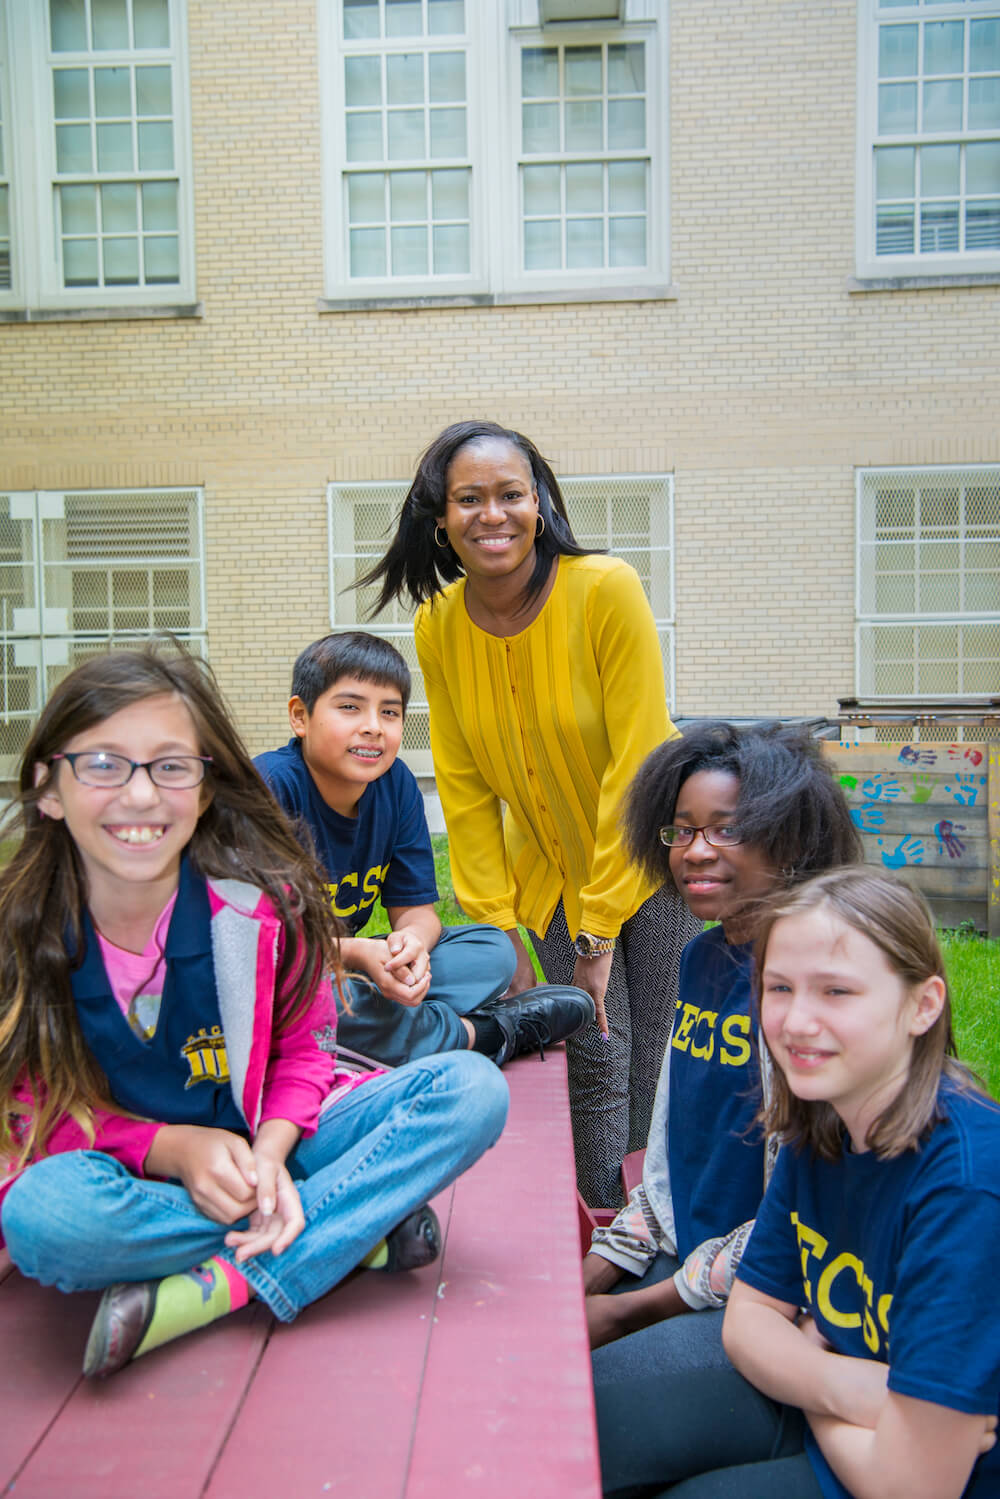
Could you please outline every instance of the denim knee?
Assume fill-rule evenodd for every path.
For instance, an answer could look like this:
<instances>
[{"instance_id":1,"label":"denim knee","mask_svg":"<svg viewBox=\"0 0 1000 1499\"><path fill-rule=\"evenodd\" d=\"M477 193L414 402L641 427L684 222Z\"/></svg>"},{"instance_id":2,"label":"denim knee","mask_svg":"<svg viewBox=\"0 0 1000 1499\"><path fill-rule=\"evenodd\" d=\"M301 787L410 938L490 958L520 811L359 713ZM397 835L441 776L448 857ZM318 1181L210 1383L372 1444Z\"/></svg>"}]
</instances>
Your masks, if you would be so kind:
<instances>
[{"instance_id":1,"label":"denim knee","mask_svg":"<svg viewBox=\"0 0 1000 1499\"><path fill-rule=\"evenodd\" d=\"M68 1265L78 1258L81 1237L91 1241L91 1253L101 1253L93 1247L93 1214L87 1210L88 1200L96 1190L127 1171L114 1160L100 1152L74 1150L41 1159L27 1167L8 1190L0 1211L0 1228L13 1264L25 1275L47 1285L59 1284Z\"/></svg>"},{"instance_id":2,"label":"denim knee","mask_svg":"<svg viewBox=\"0 0 1000 1499\"><path fill-rule=\"evenodd\" d=\"M439 1065L439 1076L456 1098L456 1105L461 1108L465 1099L470 1124L478 1125L478 1137L484 1150L496 1143L505 1125L509 1104L509 1089L500 1069L484 1055L470 1050L464 1050L443 1055L433 1059L435 1066Z\"/></svg>"}]
</instances>

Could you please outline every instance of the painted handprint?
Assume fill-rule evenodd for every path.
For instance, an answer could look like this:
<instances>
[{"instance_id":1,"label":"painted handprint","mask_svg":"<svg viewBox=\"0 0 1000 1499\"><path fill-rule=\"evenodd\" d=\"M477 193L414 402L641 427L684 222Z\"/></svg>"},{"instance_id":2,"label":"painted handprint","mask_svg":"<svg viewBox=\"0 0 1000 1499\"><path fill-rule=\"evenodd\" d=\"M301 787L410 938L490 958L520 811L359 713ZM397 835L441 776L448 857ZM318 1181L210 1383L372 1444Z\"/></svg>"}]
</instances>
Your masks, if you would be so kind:
<instances>
[{"instance_id":1,"label":"painted handprint","mask_svg":"<svg viewBox=\"0 0 1000 1499\"><path fill-rule=\"evenodd\" d=\"M935 764L937 760L937 751L914 745L905 745L901 748L898 758L903 763L914 765L920 764L931 765Z\"/></svg>"},{"instance_id":2,"label":"painted handprint","mask_svg":"<svg viewBox=\"0 0 1000 1499\"><path fill-rule=\"evenodd\" d=\"M923 804L929 800L935 787L940 780L940 776L924 774L914 774L912 783L911 794L912 801L917 804Z\"/></svg>"},{"instance_id":3,"label":"painted handprint","mask_svg":"<svg viewBox=\"0 0 1000 1499\"><path fill-rule=\"evenodd\" d=\"M947 852L949 858L960 858L965 850L965 843L956 835L967 830L965 825L954 824L951 820L943 819L934 827L934 833L942 853Z\"/></svg>"},{"instance_id":4,"label":"painted handprint","mask_svg":"<svg viewBox=\"0 0 1000 1499\"><path fill-rule=\"evenodd\" d=\"M953 744L948 747L948 755L950 759L966 760L974 766L981 765L984 756L980 750L960 744Z\"/></svg>"},{"instance_id":5,"label":"painted handprint","mask_svg":"<svg viewBox=\"0 0 1000 1499\"><path fill-rule=\"evenodd\" d=\"M874 831L884 826L885 820L885 812L880 806L870 804L861 807L849 809L851 818L856 827L863 831Z\"/></svg>"},{"instance_id":6,"label":"painted handprint","mask_svg":"<svg viewBox=\"0 0 1000 1499\"><path fill-rule=\"evenodd\" d=\"M849 774L842 774L839 778L839 783L845 790L848 794L857 787L857 777Z\"/></svg>"},{"instance_id":7,"label":"painted handprint","mask_svg":"<svg viewBox=\"0 0 1000 1499\"><path fill-rule=\"evenodd\" d=\"M902 787L899 781L883 774L879 773L864 781L862 788L863 795L870 800L896 801L902 793Z\"/></svg>"},{"instance_id":8,"label":"painted handprint","mask_svg":"<svg viewBox=\"0 0 1000 1499\"><path fill-rule=\"evenodd\" d=\"M954 777L955 785L945 787L959 804L967 806L975 805L980 789L985 785L986 776L967 773L956 773Z\"/></svg>"},{"instance_id":9,"label":"painted handprint","mask_svg":"<svg viewBox=\"0 0 1000 1499\"><path fill-rule=\"evenodd\" d=\"M922 864L924 857L924 846L920 839L908 836L902 839L891 852L883 851L881 855L882 862L887 868L894 869L902 868L910 864Z\"/></svg>"}]
</instances>

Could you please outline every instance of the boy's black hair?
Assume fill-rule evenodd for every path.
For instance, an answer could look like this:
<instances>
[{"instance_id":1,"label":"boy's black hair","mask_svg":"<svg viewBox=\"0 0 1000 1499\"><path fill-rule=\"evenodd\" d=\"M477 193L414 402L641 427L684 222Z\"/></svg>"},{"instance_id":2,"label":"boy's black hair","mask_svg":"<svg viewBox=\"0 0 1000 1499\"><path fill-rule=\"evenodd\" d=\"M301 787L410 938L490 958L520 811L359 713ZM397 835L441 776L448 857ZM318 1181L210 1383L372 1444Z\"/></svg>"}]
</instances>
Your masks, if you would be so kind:
<instances>
[{"instance_id":1,"label":"boy's black hair","mask_svg":"<svg viewBox=\"0 0 1000 1499\"><path fill-rule=\"evenodd\" d=\"M723 771L739 780L739 799L733 819L745 842L761 851L788 886L841 865L860 862L862 841L851 819L846 799L815 739L801 728L769 722L738 728L724 722L711 721L690 727L681 738L663 743L646 758L627 791L622 820L625 844L629 857L657 882L672 883L668 848L660 842L659 828L672 823L680 790L690 776L700 771Z\"/></svg>"},{"instance_id":2,"label":"boy's black hair","mask_svg":"<svg viewBox=\"0 0 1000 1499\"><path fill-rule=\"evenodd\" d=\"M516 447L530 469L544 528L535 541L536 562L525 589L524 606L528 606L547 583L554 557L592 555L595 549L581 546L573 536L561 490L551 467L529 438L518 432L487 420L468 420L451 424L438 435L423 454L400 515L396 533L382 559L356 581L354 587L380 583L382 588L370 615L377 615L389 602L407 595L416 606L440 593L445 585L465 575L452 546L437 546L435 539L436 524L445 511L448 468L455 456L466 444L497 438Z\"/></svg>"},{"instance_id":3,"label":"boy's black hair","mask_svg":"<svg viewBox=\"0 0 1000 1499\"><path fill-rule=\"evenodd\" d=\"M411 690L411 675L403 656L388 640L365 632L346 631L329 634L306 647L299 655L294 664L291 695L299 697L311 715L320 696L342 678L351 677L378 685L391 685L399 691L405 713Z\"/></svg>"}]
</instances>

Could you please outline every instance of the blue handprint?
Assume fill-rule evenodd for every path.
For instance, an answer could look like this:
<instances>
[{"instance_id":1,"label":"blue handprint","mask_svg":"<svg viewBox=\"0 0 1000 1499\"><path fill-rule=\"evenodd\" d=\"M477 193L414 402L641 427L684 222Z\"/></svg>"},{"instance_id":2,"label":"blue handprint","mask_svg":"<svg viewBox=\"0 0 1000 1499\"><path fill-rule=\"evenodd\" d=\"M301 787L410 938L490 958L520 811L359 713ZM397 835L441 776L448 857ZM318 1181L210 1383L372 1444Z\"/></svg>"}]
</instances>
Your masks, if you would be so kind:
<instances>
[{"instance_id":1,"label":"blue handprint","mask_svg":"<svg viewBox=\"0 0 1000 1499\"><path fill-rule=\"evenodd\" d=\"M910 864L922 864L924 856L924 848L921 840L913 837L904 837L891 853L883 851L881 858L884 865L891 869L898 869Z\"/></svg>"},{"instance_id":2,"label":"blue handprint","mask_svg":"<svg viewBox=\"0 0 1000 1499\"><path fill-rule=\"evenodd\" d=\"M960 804L970 806L975 805L980 788L985 785L986 779L985 775L964 774L956 773L954 778L956 785L946 787Z\"/></svg>"},{"instance_id":3,"label":"blue handprint","mask_svg":"<svg viewBox=\"0 0 1000 1499\"><path fill-rule=\"evenodd\" d=\"M868 804L860 808L849 808L851 818L856 827L864 831L873 831L885 825L885 811L877 805Z\"/></svg>"},{"instance_id":4,"label":"blue handprint","mask_svg":"<svg viewBox=\"0 0 1000 1499\"><path fill-rule=\"evenodd\" d=\"M932 765L937 762L937 752L935 751L912 745L904 745L900 751L898 758L901 762L915 765L919 764Z\"/></svg>"},{"instance_id":5,"label":"blue handprint","mask_svg":"<svg viewBox=\"0 0 1000 1499\"><path fill-rule=\"evenodd\" d=\"M862 789L863 795L870 800L896 801L901 794L903 788L898 781L880 773L864 781Z\"/></svg>"}]
</instances>

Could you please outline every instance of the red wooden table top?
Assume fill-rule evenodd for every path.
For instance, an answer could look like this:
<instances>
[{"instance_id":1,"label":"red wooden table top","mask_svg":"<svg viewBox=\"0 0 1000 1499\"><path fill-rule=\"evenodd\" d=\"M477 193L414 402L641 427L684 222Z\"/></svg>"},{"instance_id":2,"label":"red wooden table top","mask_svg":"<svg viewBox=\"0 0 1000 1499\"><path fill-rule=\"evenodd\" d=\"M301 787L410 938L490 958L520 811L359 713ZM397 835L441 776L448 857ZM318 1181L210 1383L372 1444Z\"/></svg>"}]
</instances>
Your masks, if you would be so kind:
<instances>
[{"instance_id":1,"label":"red wooden table top","mask_svg":"<svg viewBox=\"0 0 1000 1499\"><path fill-rule=\"evenodd\" d=\"M271 1499L339 1493L365 1499L437 1499L456 1492L491 1499L598 1499L600 1485L583 1306L564 1053L556 1049L544 1061L526 1057L505 1070L512 1091L510 1120L498 1145L436 1201L446 1243L438 1265L397 1277L362 1273L305 1312L292 1326L277 1325L259 1303L137 1361L105 1383L84 1383L78 1370L97 1294L66 1296L8 1273L0 1282L0 1490L26 1499Z\"/></svg>"}]
</instances>

